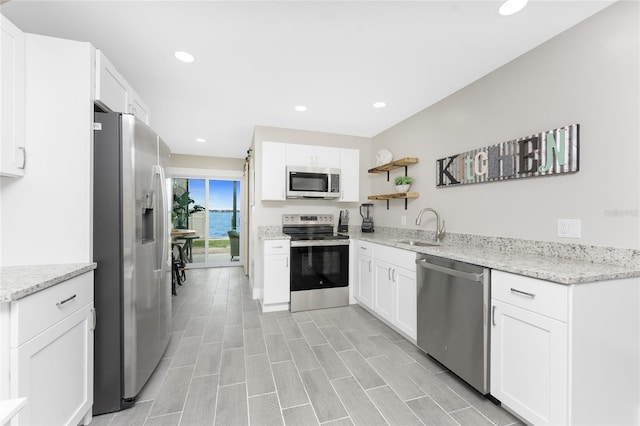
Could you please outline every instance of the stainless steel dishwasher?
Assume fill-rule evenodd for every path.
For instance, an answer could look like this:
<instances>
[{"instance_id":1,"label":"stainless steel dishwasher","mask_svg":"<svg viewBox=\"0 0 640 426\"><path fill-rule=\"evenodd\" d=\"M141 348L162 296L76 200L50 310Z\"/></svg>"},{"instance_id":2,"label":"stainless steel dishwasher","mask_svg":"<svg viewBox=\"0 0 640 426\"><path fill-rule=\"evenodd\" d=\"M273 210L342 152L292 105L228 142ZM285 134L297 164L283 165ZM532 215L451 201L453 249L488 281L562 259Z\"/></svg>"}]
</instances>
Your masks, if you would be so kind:
<instances>
[{"instance_id":1,"label":"stainless steel dishwasher","mask_svg":"<svg viewBox=\"0 0 640 426\"><path fill-rule=\"evenodd\" d=\"M417 267L417 346L483 394L489 394L489 314L490 292L490 270L479 266L435 256L418 254L416 262Z\"/></svg>"}]
</instances>

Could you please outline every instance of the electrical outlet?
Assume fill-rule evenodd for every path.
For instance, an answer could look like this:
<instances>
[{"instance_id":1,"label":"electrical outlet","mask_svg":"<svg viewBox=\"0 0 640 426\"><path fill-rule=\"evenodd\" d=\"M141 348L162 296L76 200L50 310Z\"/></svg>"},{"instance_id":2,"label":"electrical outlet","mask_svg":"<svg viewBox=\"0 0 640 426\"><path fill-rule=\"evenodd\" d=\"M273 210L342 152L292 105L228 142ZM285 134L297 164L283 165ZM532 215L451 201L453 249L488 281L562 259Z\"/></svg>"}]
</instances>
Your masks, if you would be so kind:
<instances>
[{"instance_id":1,"label":"electrical outlet","mask_svg":"<svg viewBox=\"0 0 640 426\"><path fill-rule=\"evenodd\" d=\"M406 217L406 215L401 215L401 225L403 225L403 226L407 224Z\"/></svg>"},{"instance_id":2,"label":"electrical outlet","mask_svg":"<svg viewBox=\"0 0 640 426\"><path fill-rule=\"evenodd\" d=\"M581 223L580 219L557 219L557 236L563 238L581 238Z\"/></svg>"}]
</instances>

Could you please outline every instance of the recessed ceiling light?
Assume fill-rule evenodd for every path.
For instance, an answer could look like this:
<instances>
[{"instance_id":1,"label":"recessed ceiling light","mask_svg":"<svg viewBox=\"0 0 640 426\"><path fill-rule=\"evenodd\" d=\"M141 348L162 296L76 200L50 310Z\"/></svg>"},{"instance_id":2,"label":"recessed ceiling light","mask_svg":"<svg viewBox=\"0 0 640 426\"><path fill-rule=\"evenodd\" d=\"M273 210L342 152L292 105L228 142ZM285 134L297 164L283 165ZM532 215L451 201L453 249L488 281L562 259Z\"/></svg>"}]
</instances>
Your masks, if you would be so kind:
<instances>
[{"instance_id":1,"label":"recessed ceiling light","mask_svg":"<svg viewBox=\"0 0 640 426\"><path fill-rule=\"evenodd\" d=\"M298 105L297 107L296 105L294 109L299 112L303 112L307 110L307 107L302 105Z\"/></svg>"},{"instance_id":2,"label":"recessed ceiling light","mask_svg":"<svg viewBox=\"0 0 640 426\"><path fill-rule=\"evenodd\" d=\"M194 56L184 51L176 51L174 54L177 59L183 62L185 62L190 63L194 61Z\"/></svg>"},{"instance_id":3,"label":"recessed ceiling light","mask_svg":"<svg viewBox=\"0 0 640 426\"><path fill-rule=\"evenodd\" d=\"M529 0L507 0L500 6L499 11L500 15L506 16L514 14L518 12L524 8L528 1Z\"/></svg>"},{"instance_id":4,"label":"recessed ceiling light","mask_svg":"<svg viewBox=\"0 0 640 426\"><path fill-rule=\"evenodd\" d=\"M375 102L373 105L374 108L382 108L386 107L386 103L381 101L379 102Z\"/></svg>"},{"instance_id":5,"label":"recessed ceiling light","mask_svg":"<svg viewBox=\"0 0 640 426\"><path fill-rule=\"evenodd\" d=\"M196 138L196 142L200 142L203 143L207 141L203 138Z\"/></svg>"}]
</instances>

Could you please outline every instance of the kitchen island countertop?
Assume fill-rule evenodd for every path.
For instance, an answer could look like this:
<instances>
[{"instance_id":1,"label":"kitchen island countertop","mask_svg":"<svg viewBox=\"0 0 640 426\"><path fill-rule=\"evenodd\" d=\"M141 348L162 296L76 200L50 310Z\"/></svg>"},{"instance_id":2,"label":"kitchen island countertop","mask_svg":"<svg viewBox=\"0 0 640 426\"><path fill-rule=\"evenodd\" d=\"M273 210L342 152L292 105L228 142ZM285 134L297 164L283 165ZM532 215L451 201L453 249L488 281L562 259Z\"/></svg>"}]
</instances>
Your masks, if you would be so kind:
<instances>
[{"instance_id":1,"label":"kitchen island countertop","mask_svg":"<svg viewBox=\"0 0 640 426\"><path fill-rule=\"evenodd\" d=\"M97 263L75 263L73 264L33 265L19 266L9 266L0 268L0 303L11 302L22 298L70 279L87 272L96 269Z\"/></svg>"}]
</instances>

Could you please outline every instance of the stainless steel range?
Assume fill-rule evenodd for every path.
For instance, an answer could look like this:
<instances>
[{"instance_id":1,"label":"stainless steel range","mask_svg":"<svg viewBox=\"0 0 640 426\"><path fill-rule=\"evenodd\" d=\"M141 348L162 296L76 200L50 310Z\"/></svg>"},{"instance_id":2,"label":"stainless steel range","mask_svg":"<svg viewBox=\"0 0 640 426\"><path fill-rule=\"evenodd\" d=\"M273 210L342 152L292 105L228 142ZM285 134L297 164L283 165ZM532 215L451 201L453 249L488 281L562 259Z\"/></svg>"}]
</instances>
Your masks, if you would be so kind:
<instances>
[{"instance_id":1,"label":"stainless steel range","mask_svg":"<svg viewBox=\"0 0 640 426\"><path fill-rule=\"evenodd\" d=\"M349 305L349 236L334 233L334 216L329 214L287 214L282 217L283 232L291 237L290 300L291 312Z\"/></svg>"}]
</instances>

